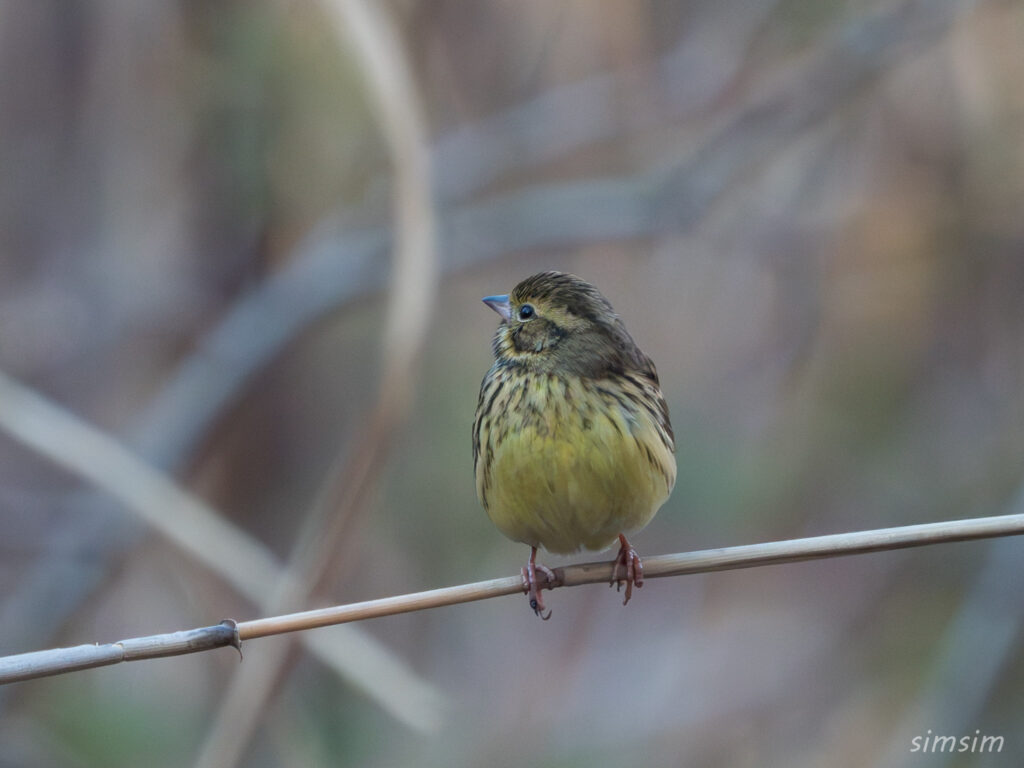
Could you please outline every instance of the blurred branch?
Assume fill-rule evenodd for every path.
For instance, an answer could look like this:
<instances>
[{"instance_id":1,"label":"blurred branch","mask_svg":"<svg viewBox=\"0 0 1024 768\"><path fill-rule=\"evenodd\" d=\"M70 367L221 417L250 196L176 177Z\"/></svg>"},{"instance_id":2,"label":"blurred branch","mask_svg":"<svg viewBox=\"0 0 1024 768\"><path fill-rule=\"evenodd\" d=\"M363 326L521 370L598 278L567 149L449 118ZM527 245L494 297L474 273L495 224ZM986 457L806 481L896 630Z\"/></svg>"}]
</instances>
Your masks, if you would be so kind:
<instances>
[{"instance_id":1,"label":"blurred branch","mask_svg":"<svg viewBox=\"0 0 1024 768\"><path fill-rule=\"evenodd\" d=\"M105 434L93 428L0 373L0 428L18 441L110 494L161 534L210 569L256 604L289 575L266 547L226 521L211 508L181 488ZM357 685L396 717L413 726L433 718L432 711L413 711L413 707L424 703L422 698L409 697L405 690L422 690L425 686L400 659L369 647L376 642L348 632L332 637L332 650L326 653L323 645L316 645L312 650L340 675ZM378 685L368 676L366 662L380 670L386 666L389 677L403 683L390 689Z\"/></svg>"},{"instance_id":2,"label":"blurred branch","mask_svg":"<svg viewBox=\"0 0 1024 768\"><path fill-rule=\"evenodd\" d=\"M646 114L647 123L660 118L683 119L709 107L732 83L741 68L750 41L778 4L778 0L753 3L734 0L723 14L721 2L705 8L694 8L681 39L656 62L649 92L637 93L638 78L635 72L603 73L545 90L536 97L475 123L462 125L438 139L433 152L436 167L435 194L442 203L456 202L510 174L537 168L603 142L623 139L625 134L651 126L637 124L648 110L630 110L633 101L658 104L659 115Z\"/></svg>"},{"instance_id":3,"label":"blurred branch","mask_svg":"<svg viewBox=\"0 0 1024 768\"><path fill-rule=\"evenodd\" d=\"M756 567L996 537L1024 535L1024 513L897 527L648 557L644 561L644 578L657 578ZM522 577L516 576L237 623L234 633L225 633L223 624L191 631L201 647L189 648L178 641L172 652L185 653L236 644L245 640L498 597L523 592ZM0 684L131 660L169 655L168 644L177 634L113 643L130 647L151 646L150 656L134 653L123 657L109 646L81 646L0 658ZM554 568L555 583L548 588L610 582L613 571L613 561L602 561ZM89 649L95 649L94 664L85 658ZM65 663L63 657L74 657Z\"/></svg>"},{"instance_id":4,"label":"blurred branch","mask_svg":"<svg viewBox=\"0 0 1024 768\"><path fill-rule=\"evenodd\" d=\"M350 46L361 69L391 157L394 176L393 214L395 237L390 289L383 337L384 365L377 401L368 421L354 434L347 460L335 463L302 527L285 574L261 602L262 609L275 612L304 604L322 576L350 526L364 509L383 467L394 432L406 416L413 398L413 374L430 321L430 299L435 293L438 280L427 125L412 74L394 23L382 7L366 0L324 0L320 4L343 46ZM256 675L236 673L196 761L197 768L226 768L238 764L285 666L291 643L275 645ZM422 730L435 730L440 724L440 700L435 696L416 724Z\"/></svg>"}]
</instances>

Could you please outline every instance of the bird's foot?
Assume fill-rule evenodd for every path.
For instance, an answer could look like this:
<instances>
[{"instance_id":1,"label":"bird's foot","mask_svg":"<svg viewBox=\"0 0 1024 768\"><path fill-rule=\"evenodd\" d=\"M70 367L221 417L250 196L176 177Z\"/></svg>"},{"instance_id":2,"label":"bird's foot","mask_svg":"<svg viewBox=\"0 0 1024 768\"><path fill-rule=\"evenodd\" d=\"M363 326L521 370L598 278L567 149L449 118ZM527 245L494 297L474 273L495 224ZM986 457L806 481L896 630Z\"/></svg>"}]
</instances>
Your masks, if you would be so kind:
<instances>
[{"instance_id":1,"label":"bird's foot","mask_svg":"<svg viewBox=\"0 0 1024 768\"><path fill-rule=\"evenodd\" d=\"M639 556L629 543L625 536L619 533L620 548L617 556L613 563L612 579L609 586L616 585L618 592L624 582L626 587L623 605L627 604L631 598L634 584L637 588L643 587L643 565Z\"/></svg>"},{"instance_id":2,"label":"bird's foot","mask_svg":"<svg viewBox=\"0 0 1024 768\"><path fill-rule=\"evenodd\" d=\"M550 589L558 582L553 570L542 564L536 563L537 548L533 546L529 561L522 569L522 573L524 592L528 595L530 606L536 615L547 621L551 615L550 609L545 615L545 606L540 591L546 586ZM538 583L538 572L544 577L544 583Z\"/></svg>"}]
</instances>

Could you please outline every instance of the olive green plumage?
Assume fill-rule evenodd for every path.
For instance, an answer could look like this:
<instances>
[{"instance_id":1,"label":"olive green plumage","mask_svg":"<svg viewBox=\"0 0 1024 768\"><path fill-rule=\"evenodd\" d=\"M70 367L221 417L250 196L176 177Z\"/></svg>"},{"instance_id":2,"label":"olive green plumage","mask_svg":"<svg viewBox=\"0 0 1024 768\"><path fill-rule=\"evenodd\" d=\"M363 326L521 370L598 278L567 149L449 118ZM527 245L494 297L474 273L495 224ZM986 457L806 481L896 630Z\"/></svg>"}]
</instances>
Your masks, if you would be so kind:
<instances>
[{"instance_id":1,"label":"olive green plumage","mask_svg":"<svg viewBox=\"0 0 1024 768\"><path fill-rule=\"evenodd\" d=\"M607 300L592 285L573 275L546 271L520 282L509 296L488 297L485 301L503 317L492 344L496 360L483 380L473 430L473 452L478 496L492 521L509 538L556 553L606 549L622 534L638 530L647 524L671 493L675 478L674 440L667 407L653 362L637 346Z\"/></svg>"}]
</instances>

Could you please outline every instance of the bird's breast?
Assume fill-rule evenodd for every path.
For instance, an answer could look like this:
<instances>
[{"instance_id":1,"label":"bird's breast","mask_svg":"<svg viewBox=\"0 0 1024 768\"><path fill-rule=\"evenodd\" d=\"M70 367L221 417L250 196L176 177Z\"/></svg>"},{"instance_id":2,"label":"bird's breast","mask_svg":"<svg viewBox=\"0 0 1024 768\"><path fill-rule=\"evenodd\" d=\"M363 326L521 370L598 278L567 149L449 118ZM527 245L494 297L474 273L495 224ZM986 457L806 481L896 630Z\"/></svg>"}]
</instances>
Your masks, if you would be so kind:
<instances>
[{"instance_id":1,"label":"bird's breast","mask_svg":"<svg viewBox=\"0 0 1024 768\"><path fill-rule=\"evenodd\" d=\"M479 433L478 491L491 519L508 537L557 552L607 548L621 532L644 527L670 493L675 475L675 460L649 410L643 407L638 394L615 382L542 374L525 376L512 387L508 381L493 394L489 416Z\"/></svg>"}]
</instances>

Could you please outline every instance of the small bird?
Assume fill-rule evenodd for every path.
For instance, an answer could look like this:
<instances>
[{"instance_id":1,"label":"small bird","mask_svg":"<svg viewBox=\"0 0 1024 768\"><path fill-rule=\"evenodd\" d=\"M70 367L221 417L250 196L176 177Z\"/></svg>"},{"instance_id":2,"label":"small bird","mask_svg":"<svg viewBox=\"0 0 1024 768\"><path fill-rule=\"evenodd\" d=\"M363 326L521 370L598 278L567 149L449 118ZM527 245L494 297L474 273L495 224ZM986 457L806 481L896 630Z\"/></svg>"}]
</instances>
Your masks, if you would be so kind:
<instances>
[{"instance_id":1,"label":"small bird","mask_svg":"<svg viewBox=\"0 0 1024 768\"><path fill-rule=\"evenodd\" d=\"M646 526L673 490L676 472L674 434L654 363L638 347L608 301L594 286L574 275L551 271L534 275L520 282L509 295L488 296L482 300L502 317L492 343L495 361L483 379L473 427L473 452L477 494L490 519L507 537L531 546L531 556L523 569L524 589L536 614L547 620L538 571L550 587L556 583L554 572L536 561L538 547L557 553L606 549L619 542L611 583L626 584L624 605L643 582L643 564L625 536Z\"/></svg>"}]
</instances>

